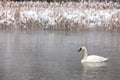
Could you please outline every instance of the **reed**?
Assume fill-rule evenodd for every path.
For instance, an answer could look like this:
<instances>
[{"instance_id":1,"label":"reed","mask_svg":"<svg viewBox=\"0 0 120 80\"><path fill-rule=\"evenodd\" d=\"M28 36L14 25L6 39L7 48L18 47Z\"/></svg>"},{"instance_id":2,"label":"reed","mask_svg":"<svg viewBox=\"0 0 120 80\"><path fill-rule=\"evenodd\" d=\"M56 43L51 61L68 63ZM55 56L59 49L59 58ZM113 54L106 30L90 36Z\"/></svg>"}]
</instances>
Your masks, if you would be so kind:
<instances>
[{"instance_id":1,"label":"reed","mask_svg":"<svg viewBox=\"0 0 120 80\"><path fill-rule=\"evenodd\" d=\"M97 2L99 1L93 2L85 2L87 1L75 2L58 3L56 2L52 3L42 2L20 2L16 2L10 1L12 2L4 2L4 3L0 1L0 8L1 6L0 13L0 29L10 29L31 30L35 29L48 30L77 30L75 31L84 30L111 30L115 31L120 30L120 3L116 2Z\"/></svg>"}]
</instances>

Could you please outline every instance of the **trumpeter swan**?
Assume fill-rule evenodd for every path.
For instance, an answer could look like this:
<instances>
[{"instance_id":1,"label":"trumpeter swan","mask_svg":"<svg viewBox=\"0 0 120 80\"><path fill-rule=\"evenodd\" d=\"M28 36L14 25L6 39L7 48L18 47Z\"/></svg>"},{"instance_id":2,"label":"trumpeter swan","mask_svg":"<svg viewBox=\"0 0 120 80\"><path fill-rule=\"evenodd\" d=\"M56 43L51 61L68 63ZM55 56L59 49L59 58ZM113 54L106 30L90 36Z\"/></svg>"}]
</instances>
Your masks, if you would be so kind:
<instances>
[{"instance_id":1,"label":"trumpeter swan","mask_svg":"<svg viewBox=\"0 0 120 80\"><path fill-rule=\"evenodd\" d=\"M88 56L87 50L86 47L82 46L78 51L78 52L83 51L84 55L82 60L80 61L84 63L85 62L103 62L109 59L107 58L105 58L101 56L93 55Z\"/></svg>"}]
</instances>

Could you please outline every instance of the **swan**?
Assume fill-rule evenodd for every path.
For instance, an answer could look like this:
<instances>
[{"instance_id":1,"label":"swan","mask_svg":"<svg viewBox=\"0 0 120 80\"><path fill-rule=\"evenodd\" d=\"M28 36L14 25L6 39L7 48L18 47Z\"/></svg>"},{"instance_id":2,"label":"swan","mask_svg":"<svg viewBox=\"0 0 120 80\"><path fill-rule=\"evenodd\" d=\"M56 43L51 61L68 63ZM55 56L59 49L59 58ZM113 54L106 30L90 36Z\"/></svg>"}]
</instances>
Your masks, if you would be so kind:
<instances>
[{"instance_id":1,"label":"swan","mask_svg":"<svg viewBox=\"0 0 120 80\"><path fill-rule=\"evenodd\" d=\"M78 51L78 52L83 51L84 55L82 60L81 61L82 63L87 62L103 62L108 60L110 58L101 57L103 56L94 55L90 55L88 56L87 50L85 46L82 46Z\"/></svg>"}]
</instances>

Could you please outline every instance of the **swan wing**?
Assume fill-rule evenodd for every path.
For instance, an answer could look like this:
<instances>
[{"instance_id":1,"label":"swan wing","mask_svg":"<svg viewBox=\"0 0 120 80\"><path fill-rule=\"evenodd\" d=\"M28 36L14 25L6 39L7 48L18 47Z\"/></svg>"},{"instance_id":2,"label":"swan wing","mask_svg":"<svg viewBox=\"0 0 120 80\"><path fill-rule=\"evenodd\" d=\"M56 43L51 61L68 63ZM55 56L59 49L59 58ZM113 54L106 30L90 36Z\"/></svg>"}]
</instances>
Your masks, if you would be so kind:
<instances>
[{"instance_id":1,"label":"swan wing","mask_svg":"<svg viewBox=\"0 0 120 80\"><path fill-rule=\"evenodd\" d=\"M87 57L86 61L89 62L103 62L109 59L101 56L93 55L91 55Z\"/></svg>"}]
</instances>

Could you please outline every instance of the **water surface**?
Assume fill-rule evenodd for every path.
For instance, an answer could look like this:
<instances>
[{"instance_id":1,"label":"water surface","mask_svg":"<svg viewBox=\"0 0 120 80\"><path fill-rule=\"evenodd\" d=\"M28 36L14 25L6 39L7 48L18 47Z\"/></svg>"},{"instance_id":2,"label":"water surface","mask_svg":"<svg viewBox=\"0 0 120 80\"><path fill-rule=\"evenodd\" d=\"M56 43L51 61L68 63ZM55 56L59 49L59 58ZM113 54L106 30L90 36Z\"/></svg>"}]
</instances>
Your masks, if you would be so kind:
<instances>
[{"instance_id":1,"label":"water surface","mask_svg":"<svg viewBox=\"0 0 120 80\"><path fill-rule=\"evenodd\" d=\"M60 31L0 31L0 80L119 80L120 78L120 32L110 32L90 31L72 32ZM104 63L91 63L83 64L79 61L82 59L82 52L78 53L77 52L77 51L81 45L85 45L88 49L89 54L93 54L111 58L106 62Z\"/></svg>"}]
</instances>

